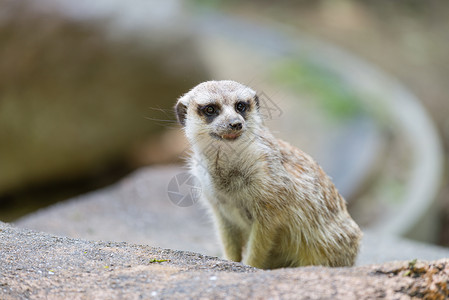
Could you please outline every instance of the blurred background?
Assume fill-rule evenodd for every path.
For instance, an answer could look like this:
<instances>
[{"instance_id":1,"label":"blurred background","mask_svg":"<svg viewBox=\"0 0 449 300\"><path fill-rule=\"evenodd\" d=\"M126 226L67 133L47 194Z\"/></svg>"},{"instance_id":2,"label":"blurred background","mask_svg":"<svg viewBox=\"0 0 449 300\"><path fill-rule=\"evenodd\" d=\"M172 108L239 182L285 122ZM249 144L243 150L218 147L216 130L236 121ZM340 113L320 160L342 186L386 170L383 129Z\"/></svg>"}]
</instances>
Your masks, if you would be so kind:
<instances>
[{"instance_id":1,"label":"blurred background","mask_svg":"<svg viewBox=\"0 0 449 300\"><path fill-rule=\"evenodd\" d=\"M289 1L218 1L195 0L142 1L0 0L0 220L9 222L54 203L113 184L133 171L145 166L180 164L188 146L171 110L178 97L200 82L213 79L234 79L257 89L261 95L266 124L279 136L311 154L331 176L348 201L351 214L365 228L373 228L449 247L449 186L447 178L449 146L449 35L449 3L442 1L387 0Z\"/></svg>"}]
</instances>

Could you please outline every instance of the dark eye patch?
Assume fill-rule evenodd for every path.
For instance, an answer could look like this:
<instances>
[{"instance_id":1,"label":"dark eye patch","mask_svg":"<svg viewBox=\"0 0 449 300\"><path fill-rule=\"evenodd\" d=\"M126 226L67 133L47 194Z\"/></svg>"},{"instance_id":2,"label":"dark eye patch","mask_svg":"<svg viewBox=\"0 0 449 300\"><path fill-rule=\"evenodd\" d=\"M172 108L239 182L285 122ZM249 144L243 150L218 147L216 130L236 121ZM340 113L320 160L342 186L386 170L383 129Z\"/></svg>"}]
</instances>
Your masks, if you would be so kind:
<instances>
[{"instance_id":1,"label":"dark eye patch","mask_svg":"<svg viewBox=\"0 0 449 300\"><path fill-rule=\"evenodd\" d=\"M249 110L250 112L251 107L250 103L246 101L239 101L235 103L235 110L240 114L246 119L246 115Z\"/></svg>"},{"instance_id":2,"label":"dark eye patch","mask_svg":"<svg viewBox=\"0 0 449 300\"><path fill-rule=\"evenodd\" d=\"M247 103L240 101L235 104L235 107L236 111L242 113L246 111L248 107Z\"/></svg>"},{"instance_id":3,"label":"dark eye patch","mask_svg":"<svg viewBox=\"0 0 449 300\"><path fill-rule=\"evenodd\" d=\"M210 116L211 116L218 113L217 110L217 108L213 105L208 105L202 110L205 115Z\"/></svg>"},{"instance_id":4,"label":"dark eye patch","mask_svg":"<svg viewBox=\"0 0 449 300\"><path fill-rule=\"evenodd\" d=\"M205 119L206 123L210 123L218 116L220 112L220 107L216 104L212 103L210 104L204 105L200 105L197 107L197 111L199 115Z\"/></svg>"}]
</instances>

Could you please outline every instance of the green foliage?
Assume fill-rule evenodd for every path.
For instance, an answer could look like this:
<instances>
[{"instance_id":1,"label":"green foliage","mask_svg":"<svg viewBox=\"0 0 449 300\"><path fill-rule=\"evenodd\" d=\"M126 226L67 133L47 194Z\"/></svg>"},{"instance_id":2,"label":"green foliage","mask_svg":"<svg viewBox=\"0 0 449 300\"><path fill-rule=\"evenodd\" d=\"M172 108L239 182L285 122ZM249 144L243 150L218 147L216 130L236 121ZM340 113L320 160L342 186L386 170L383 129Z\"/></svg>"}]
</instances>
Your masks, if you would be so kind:
<instances>
[{"instance_id":1,"label":"green foliage","mask_svg":"<svg viewBox=\"0 0 449 300\"><path fill-rule=\"evenodd\" d=\"M312 97L318 106L326 112L332 119L346 119L354 116L363 113L364 109L361 103L357 97L343 81L343 80L336 75L312 62L300 59L290 59L282 62L274 69L274 79L281 83L289 86L300 93L305 94Z\"/></svg>"},{"instance_id":2,"label":"green foliage","mask_svg":"<svg viewBox=\"0 0 449 300\"><path fill-rule=\"evenodd\" d=\"M409 269L413 269L415 266L417 262L417 259L416 258L412 260L409 262Z\"/></svg>"},{"instance_id":3,"label":"green foliage","mask_svg":"<svg viewBox=\"0 0 449 300\"><path fill-rule=\"evenodd\" d=\"M170 260L167 259L152 259L151 258L150 263L161 262L165 262Z\"/></svg>"}]
</instances>

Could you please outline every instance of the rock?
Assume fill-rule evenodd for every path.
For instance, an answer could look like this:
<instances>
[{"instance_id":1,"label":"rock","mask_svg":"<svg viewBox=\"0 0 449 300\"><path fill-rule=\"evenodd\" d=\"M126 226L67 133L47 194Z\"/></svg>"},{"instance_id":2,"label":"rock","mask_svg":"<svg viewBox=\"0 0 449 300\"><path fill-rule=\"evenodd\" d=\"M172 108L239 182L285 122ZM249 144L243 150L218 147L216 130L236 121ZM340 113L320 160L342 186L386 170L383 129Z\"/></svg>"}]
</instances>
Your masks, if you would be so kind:
<instances>
[{"instance_id":1,"label":"rock","mask_svg":"<svg viewBox=\"0 0 449 300\"><path fill-rule=\"evenodd\" d=\"M171 119L172 106L176 98L197 83L206 73L194 50L193 40L190 36L188 22L182 24L183 30L178 30L175 40L171 38L162 25L155 24L142 35L126 35L113 26L113 18L93 19L74 19L53 10L51 3L25 0L1 1L0 36L0 101L0 167L0 205L3 195L13 194L27 187L43 185L53 181L73 180L96 174L113 165L130 161L135 149L163 130L162 122L150 121L146 118ZM176 29L171 25L170 34ZM182 44L182 51L175 50Z\"/></svg>"},{"instance_id":2,"label":"rock","mask_svg":"<svg viewBox=\"0 0 449 300\"><path fill-rule=\"evenodd\" d=\"M197 203L188 207L180 207L171 202L168 196L169 182L178 175L184 173L185 169L176 166L168 167L144 167L119 182L105 189L100 190L65 201L26 216L14 223L18 226L63 236L93 240L104 240L142 244L146 244L158 247L197 252L208 255L220 256L221 252L210 220L201 205ZM412 260L416 258L428 260L435 260L445 257L449 257L449 249L383 234L370 230L365 229L361 250L356 264L366 264L381 263L393 260Z\"/></svg>"},{"instance_id":3,"label":"rock","mask_svg":"<svg viewBox=\"0 0 449 300\"><path fill-rule=\"evenodd\" d=\"M409 299L413 297L431 299L443 299L449 295L449 259L430 262L418 261L396 262L352 268L338 268L308 267L263 271L237 263L195 253L122 243L89 241L62 237L16 228L4 223L0 223L0 298L5 299L137 299L141 298L170 299L192 298L227 299L247 298L296 299L372 299L378 298L397 299Z\"/></svg>"},{"instance_id":4,"label":"rock","mask_svg":"<svg viewBox=\"0 0 449 300\"><path fill-rule=\"evenodd\" d=\"M122 241L140 244L147 244L160 247L199 252L205 254L218 256L220 253L211 222L199 204L188 207L180 207L173 204L169 199L167 193L168 184L173 177L187 170L177 167L148 167L139 170L110 187L68 200L38 211L22 218L15 223L19 226L64 236L94 240Z\"/></svg>"}]
</instances>

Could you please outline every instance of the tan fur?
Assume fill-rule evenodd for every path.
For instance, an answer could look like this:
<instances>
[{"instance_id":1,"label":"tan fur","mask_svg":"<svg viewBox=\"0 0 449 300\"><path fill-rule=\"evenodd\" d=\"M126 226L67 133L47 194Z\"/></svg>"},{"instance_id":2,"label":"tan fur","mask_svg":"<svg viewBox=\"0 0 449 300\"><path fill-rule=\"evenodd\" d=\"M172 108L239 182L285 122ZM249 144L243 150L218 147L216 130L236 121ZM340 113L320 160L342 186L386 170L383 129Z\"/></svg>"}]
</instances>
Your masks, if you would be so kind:
<instances>
[{"instance_id":1,"label":"tan fur","mask_svg":"<svg viewBox=\"0 0 449 300\"><path fill-rule=\"evenodd\" d=\"M283 141L276 139L262 123L255 91L234 81L210 81L198 85L178 100L176 107L177 116L192 147L193 154L190 160L191 173L200 179L203 192L202 197L212 212L226 258L235 261L243 261L246 265L267 269L310 265L339 266L350 266L354 264L362 233L347 211L345 202L329 178L312 158L300 150ZM201 108L211 103L220 110L211 120ZM235 103L241 101L248 103L246 114L237 112ZM228 126L230 122L242 123L241 130L233 130ZM235 133L241 134L237 139L223 138Z\"/></svg>"}]
</instances>

